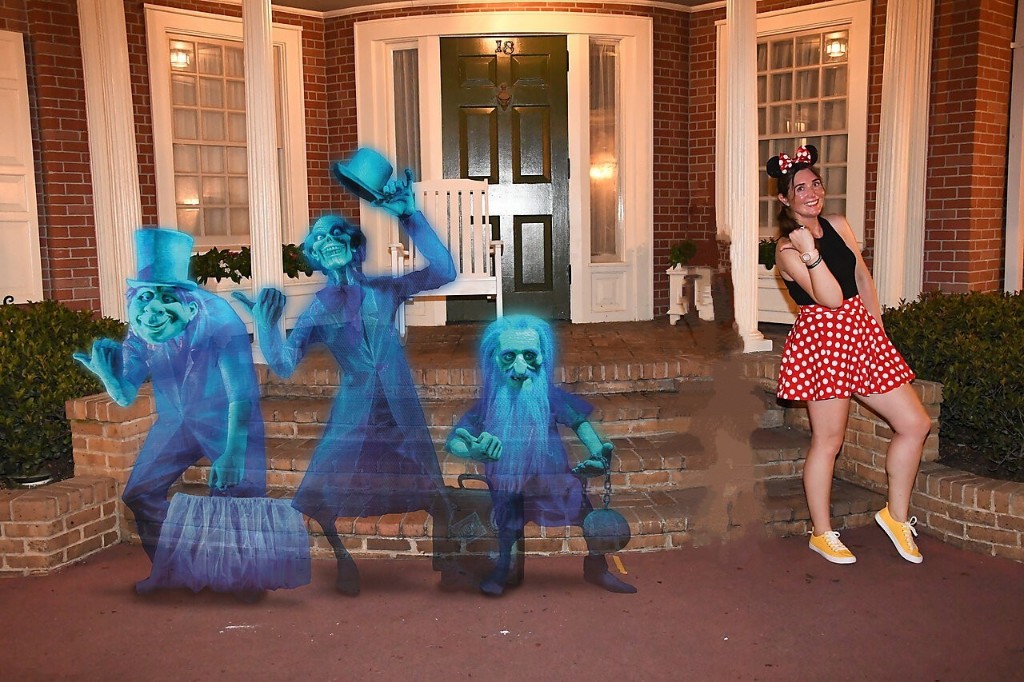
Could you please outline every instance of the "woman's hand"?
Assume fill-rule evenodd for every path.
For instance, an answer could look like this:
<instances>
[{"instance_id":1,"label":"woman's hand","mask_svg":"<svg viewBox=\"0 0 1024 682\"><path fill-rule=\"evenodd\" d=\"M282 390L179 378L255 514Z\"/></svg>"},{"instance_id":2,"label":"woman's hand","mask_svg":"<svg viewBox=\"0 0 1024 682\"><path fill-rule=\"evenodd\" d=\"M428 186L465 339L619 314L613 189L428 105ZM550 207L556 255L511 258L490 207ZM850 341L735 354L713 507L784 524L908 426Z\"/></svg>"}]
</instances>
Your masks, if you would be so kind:
<instances>
[{"instance_id":1,"label":"woman's hand","mask_svg":"<svg viewBox=\"0 0 1024 682\"><path fill-rule=\"evenodd\" d=\"M815 250L815 238L806 227L800 227L789 234L790 243L801 253L807 253Z\"/></svg>"}]
</instances>

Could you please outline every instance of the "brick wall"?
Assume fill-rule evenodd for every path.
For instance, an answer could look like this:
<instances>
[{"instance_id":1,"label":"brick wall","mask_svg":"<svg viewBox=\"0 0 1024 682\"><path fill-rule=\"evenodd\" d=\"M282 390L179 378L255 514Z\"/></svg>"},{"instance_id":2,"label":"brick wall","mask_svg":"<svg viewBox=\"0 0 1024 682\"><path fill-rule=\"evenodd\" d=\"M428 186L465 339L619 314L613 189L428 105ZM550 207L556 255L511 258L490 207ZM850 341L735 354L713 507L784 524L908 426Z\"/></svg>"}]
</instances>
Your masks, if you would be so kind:
<instances>
[{"instance_id":1,"label":"brick wall","mask_svg":"<svg viewBox=\"0 0 1024 682\"><path fill-rule=\"evenodd\" d=\"M80 476L36 489L0 490L0 576L49 572L115 544L120 540L117 516L116 486L112 479L105 477L84 477Z\"/></svg>"},{"instance_id":2,"label":"brick wall","mask_svg":"<svg viewBox=\"0 0 1024 682\"><path fill-rule=\"evenodd\" d=\"M970 3L945 1L936 4L933 44L931 107L929 126L929 156L924 279L925 289L963 292L999 290L1002 284L1002 261L1006 159L1008 128L1011 50L1009 46L1013 36L1015 5L1014 0L980 0Z\"/></svg>"},{"instance_id":3,"label":"brick wall","mask_svg":"<svg viewBox=\"0 0 1024 682\"><path fill-rule=\"evenodd\" d=\"M75 3L40 0L15 0L4 4L0 19L0 29L23 33L26 39L30 113L33 123L33 140L44 296L64 302L74 309L99 309L99 286L95 231L93 227L92 196L85 100L82 84L83 71Z\"/></svg>"}]
</instances>

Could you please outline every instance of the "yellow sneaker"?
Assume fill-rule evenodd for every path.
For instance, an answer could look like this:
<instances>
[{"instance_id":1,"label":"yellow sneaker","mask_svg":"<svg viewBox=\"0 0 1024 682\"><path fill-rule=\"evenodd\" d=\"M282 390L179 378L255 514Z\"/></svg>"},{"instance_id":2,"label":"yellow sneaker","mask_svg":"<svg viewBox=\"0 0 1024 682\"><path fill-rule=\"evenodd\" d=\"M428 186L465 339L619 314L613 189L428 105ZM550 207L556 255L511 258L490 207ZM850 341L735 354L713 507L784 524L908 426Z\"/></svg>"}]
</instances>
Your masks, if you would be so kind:
<instances>
[{"instance_id":1,"label":"yellow sneaker","mask_svg":"<svg viewBox=\"0 0 1024 682\"><path fill-rule=\"evenodd\" d=\"M899 522L893 519L887 506L875 514L875 520L887 534L900 554L904 559L913 563L921 563L923 558L913 538L917 536L917 532L914 526L917 522L916 517L911 517L908 522Z\"/></svg>"},{"instance_id":2,"label":"yellow sneaker","mask_svg":"<svg viewBox=\"0 0 1024 682\"><path fill-rule=\"evenodd\" d=\"M834 531L829 531L821 535L811 535L809 543L809 548L831 562L838 564L851 564L856 562L856 558L852 553L839 539L839 533Z\"/></svg>"}]
</instances>

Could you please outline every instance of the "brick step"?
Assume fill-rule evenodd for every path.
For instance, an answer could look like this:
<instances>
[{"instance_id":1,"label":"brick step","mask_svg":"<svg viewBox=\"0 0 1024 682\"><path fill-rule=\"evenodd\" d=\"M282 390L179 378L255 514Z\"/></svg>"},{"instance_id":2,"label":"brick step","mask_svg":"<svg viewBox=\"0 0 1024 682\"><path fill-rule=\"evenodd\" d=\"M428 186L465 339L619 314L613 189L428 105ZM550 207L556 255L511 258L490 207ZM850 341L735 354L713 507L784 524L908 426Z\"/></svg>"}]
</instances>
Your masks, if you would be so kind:
<instances>
[{"instance_id":1,"label":"brick step","mask_svg":"<svg viewBox=\"0 0 1024 682\"><path fill-rule=\"evenodd\" d=\"M605 395L590 395L585 397L595 408L590 418L600 434L610 437L630 435L687 431L690 426L693 414L705 404L706 396L698 391L670 392L613 393ZM332 399L324 397L264 397L261 402L266 434L270 438L320 438L324 425L329 419ZM439 440L446 439L452 427L473 403L472 397L459 400L426 400L421 403L433 438Z\"/></svg>"},{"instance_id":2,"label":"brick step","mask_svg":"<svg viewBox=\"0 0 1024 682\"><path fill-rule=\"evenodd\" d=\"M760 428L753 431L749 440L754 455L755 469L760 480L798 477L802 475L804 459L810 443L810 435L807 431L784 426L779 426L774 428Z\"/></svg>"},{"instance_id":3,"label":"brick step","mask_svg":"<svg viewBox=\"0 0 1024 682\"><path fill-rule=\"evenodd\" d=\"M612 393L675 390L679 382L706 380L710 375L710 365L701 357L681 357L673 359L654 361L627 358L602 362L594 358L575 360L568 358L553 371L553 382L568 385L566 389L579 394ZM469 398L479 394L480 376L474 357L448 356L433 359L424 356L411 358L410 363L413 381L423 398L444 397ZM331 397L335 395L340 384L341 371L331 356L324 351L319 350L308 355L287 380L274 374L264 365L257 368L265 396L280 396Z\"/></svg>"},{"instance_id":4,"label":"brick step","mask_svg":"<svg viewBox=\"0 0 1024 682\"><path fill-rule=\"evenodd\" d=\"M689 433L637 437L629 436L615 439L616 448L611 463L612 473L611 480L614 491L638 491L670 489L704 482L704 474L710 464L708 456L698 439ZM307 468L318 440L310 438L267 439L268 487L281 490L289 497L297 489ZM483 465L472 460L457 457L446 452L440 442L436 447L445 484L455 486L461 473L483 473ZM198 465L187 470L184 476L185 482L191 484L206 483L209 475L209 462L203 458ZM582 461L587 456L581 444L568 442L570 462ZM602 478L591 480L591 489L596 490L604 483Z\"/></svg>"},{"instance_id":5,"label":"brick step","mask_svg":"<svg viewBox=\"0 0 1024 682\"><path fill-rule=\"evenodd\" d=\"M692 486L670 490L622 492L612 496L611 507L623 515L630 527L631 539L625 551L646 551L674 548L709 539L702 524L710 501L711 489L706 486ZM430 554L433 549L431 516L423 511L338 519L336 526L351 553L358 557L388 557ZM764 529L769 536L805 535L810 529L810 521L799 478L768 480L758 488L764 499ZM877 493L837 480L833 485L832 508L832 527L839 530L870 524L875 511L884 505L884 498ZM583 554L587 548L579 526L543 528L530 522L525 531L525 550L532 555ZM333 555L318 525L306 518L314 558L329 559ZM204 494L203 485L177 486L176 491ZM268 496L280 498L289 496L283 490L271 490ZM602 507L599 495L592 494L591 499L596 509Z\"/></svg>"}]
</instances>

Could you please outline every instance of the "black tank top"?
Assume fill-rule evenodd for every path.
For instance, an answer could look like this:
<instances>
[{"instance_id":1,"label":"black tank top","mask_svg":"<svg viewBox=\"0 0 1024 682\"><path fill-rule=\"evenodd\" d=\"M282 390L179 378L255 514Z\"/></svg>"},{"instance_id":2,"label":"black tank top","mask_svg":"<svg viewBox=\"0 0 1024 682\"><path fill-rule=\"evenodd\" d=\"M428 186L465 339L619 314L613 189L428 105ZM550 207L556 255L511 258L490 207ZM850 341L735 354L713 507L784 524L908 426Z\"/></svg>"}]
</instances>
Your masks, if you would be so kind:
<instances>
[{"instance_id":1,"label":"black tank top","mask_svg":"<svg viewBox=\"0 0 1024 682\"><path fill-rule=\"evenodd\" d=\"M819 216L818 220L823 232L822 237L817 240L817 248L823 260L841 287L844 300L851 298L859 293L855 277L856 257L845 241L836 231L828 221ZM812 298L797 282L783 279L794 301L800 306L817 304Z\"/></svg>"}]
</instances>

